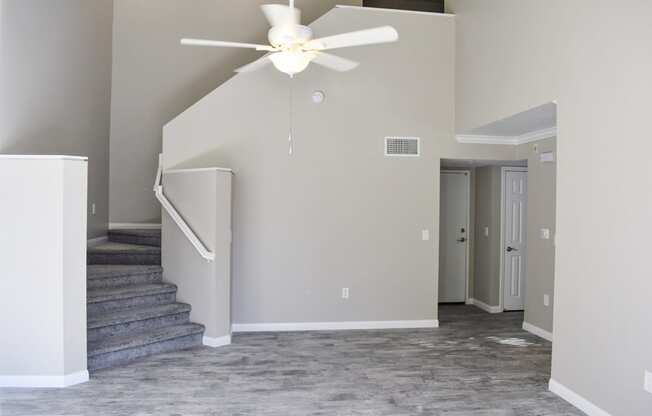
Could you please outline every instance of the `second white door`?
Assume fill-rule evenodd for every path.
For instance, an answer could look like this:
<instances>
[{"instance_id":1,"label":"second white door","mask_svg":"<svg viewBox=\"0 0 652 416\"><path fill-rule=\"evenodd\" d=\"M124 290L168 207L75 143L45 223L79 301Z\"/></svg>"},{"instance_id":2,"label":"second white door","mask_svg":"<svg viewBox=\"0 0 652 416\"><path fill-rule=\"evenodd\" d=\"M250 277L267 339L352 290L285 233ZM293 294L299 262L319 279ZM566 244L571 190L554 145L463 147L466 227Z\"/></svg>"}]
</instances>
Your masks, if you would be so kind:
<instances>
[{"instance_id":1,"label":"second white door","mask_svg":"<svg viewBox=\"0 0 652 416\"><path fill-rule=\"evenodd\" d=\"M503 175L503 194L504 198L503 237L503 309L508 311L524 309L526 257L527 205L527 171L519 170L504 170Z\"/></svg>"}]
</instances>

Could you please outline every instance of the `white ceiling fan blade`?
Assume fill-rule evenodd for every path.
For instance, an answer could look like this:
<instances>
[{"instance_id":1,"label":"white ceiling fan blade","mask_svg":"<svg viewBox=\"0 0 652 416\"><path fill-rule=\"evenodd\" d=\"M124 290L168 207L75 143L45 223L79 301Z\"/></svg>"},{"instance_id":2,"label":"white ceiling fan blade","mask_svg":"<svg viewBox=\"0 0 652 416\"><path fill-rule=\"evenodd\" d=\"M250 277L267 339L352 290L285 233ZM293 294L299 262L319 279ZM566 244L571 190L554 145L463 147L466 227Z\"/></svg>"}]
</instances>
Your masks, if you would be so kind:
<instances>
[{"instance_id":1,"label":"white ceiling fan blade","mask_svg":"<svg viewBox=\"0 0 652 416\"><path fill-rule=\"evenodd\" d=\"M260 6L271 27L286 25L290 24L295 25L299 25L301 22L301 12L299 9L279 4L268 4Z\"/></svg>"},{"instance_id":2,"label":"white ceiling fan blade","mask_svg":"<svg viewBox=\"0 0 652 416\"><path fill-rule=\"evenodd\" d=\"M211 40L195 39L191 39L185 38L180 40L182 45L199 46L219 47L238 48L244 48L260 50L265 51L272 51L275 49L272 47L267 45L244 43L235 42L219 41Z\"/></svg>"},{"instance_id":3,"label":"white ceiling fan blade","mask_svg":"<svg viewBox=\"0 0 652 416\"><path fill-rule=\"evenodd\" d=\"M352 70L357 67L360 63L350 60L334 55L322 52L317 52L315 56L312 61L313 62L327 68L335 70L340 72L344 72Z\"/></svg>"},{"instance_id":4,"label":"white ceiling fan blade","mask_svg":"<svg viewBox=\"0 0 652 416\"><path fill-rule=\"evenodd\" d=\"M382 43L393 42L399 40L398 32L392 26L385 26L376 28L352 32L316 39L309 42L304 45L304 50L325 50Z\"/></svg>"},{"instance_id":5,"label":"white ceiling fan blade","mask_svg":"<svg viewBox=\"0 0 652 416\"><path fill-rule=\"evenodd\" d=\"M234 71L240 73L252 72L261 69L271 63L270 55L268 54L261 58L248 64L241 67Z\"/></svg>"}]
</instances>

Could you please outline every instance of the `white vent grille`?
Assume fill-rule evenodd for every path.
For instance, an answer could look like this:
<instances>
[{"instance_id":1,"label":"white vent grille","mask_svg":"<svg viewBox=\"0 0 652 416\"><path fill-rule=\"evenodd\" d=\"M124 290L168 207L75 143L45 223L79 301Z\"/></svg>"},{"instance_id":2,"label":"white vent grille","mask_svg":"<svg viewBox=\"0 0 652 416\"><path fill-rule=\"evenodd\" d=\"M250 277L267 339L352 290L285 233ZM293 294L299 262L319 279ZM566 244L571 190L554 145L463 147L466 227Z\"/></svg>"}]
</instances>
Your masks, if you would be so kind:
<instances>
[{"instance_id":1,"label":"white vent grille","mask_svg":"<svg viewBox=\"0 0 652 416\"><path fill-rule=\"evenodd\" d=\"M419 138L415 137L385 137L385 156L410 156L415 157L420 155L420 149Z\"/></svg>"}]
</instances>

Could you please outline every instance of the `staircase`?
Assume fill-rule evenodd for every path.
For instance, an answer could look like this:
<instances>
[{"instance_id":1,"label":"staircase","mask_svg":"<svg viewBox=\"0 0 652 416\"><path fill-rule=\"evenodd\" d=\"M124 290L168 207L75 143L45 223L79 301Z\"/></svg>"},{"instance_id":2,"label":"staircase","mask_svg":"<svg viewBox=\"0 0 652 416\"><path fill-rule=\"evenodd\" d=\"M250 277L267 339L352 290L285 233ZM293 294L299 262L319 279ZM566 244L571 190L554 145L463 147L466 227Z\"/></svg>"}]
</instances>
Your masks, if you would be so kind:
<instances>
[{"instance_id":1,"label":"staircase","mask_svg":"<svg viewBox=\"0 0 652 416\"><path fill-rule=\"evenodd\" d=\"M87 274L88 369L93 370L115 366L151 354L188 348L201 345L205 327L189 322L190 305L176 302L176 286L162 282L160 230L110 230L108 243L88 249L87 256L88 263Z\"/></svg>"}]
</instances>

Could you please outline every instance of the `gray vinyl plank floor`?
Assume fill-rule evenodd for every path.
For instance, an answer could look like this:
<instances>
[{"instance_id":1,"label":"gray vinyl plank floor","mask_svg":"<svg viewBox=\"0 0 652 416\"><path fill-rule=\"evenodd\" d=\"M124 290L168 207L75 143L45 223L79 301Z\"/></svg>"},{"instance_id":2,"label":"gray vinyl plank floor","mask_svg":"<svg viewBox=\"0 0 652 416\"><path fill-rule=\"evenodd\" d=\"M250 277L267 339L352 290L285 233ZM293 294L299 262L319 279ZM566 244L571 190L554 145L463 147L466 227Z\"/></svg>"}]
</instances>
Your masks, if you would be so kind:
<instances>
[{"instance_id":1,"label":"gray vinyl plank floor","mask_svg":"<svg viewBox=\"0 0 652 416\"><path fill-rule=\"evenodd\" d=\"M547 390L550 366L551 344L521 330L523 313L488 314L472 306L443 305L440 309L440 329L235 334L232 345L216 349L203 347L148 357L127 365L93 373L90 382L65 389L0 389L0 415L107 415L186 415L234 415L288 416L293 415L355 415L384 416L421 415L444 416L568 416L582 414Z\"/></svg>"}]
</instances>

